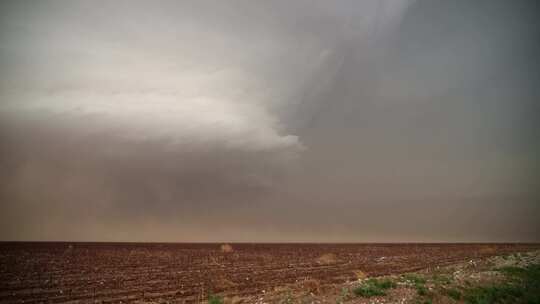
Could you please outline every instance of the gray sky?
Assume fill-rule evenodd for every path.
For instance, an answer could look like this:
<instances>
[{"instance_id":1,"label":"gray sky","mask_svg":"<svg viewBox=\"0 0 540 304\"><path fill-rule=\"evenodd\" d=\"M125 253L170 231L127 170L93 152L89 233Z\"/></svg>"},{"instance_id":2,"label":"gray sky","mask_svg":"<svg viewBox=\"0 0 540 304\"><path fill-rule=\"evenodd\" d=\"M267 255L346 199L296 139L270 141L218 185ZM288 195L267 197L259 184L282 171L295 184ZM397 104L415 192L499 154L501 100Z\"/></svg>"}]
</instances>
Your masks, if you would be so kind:
<instances>
[{"instance_id":1,"label":"gray sky","mask_svg":"<svg viewBox=\"0 0 540 304\"><path fill-rule=\"evenodd\" d=\"M161 241L381 241L540 241L540 179L539 70L540 38L537 1L437 0L405 1L56 1L1 1L0 9L0 240Z\"/></svg>"}]
</instances>

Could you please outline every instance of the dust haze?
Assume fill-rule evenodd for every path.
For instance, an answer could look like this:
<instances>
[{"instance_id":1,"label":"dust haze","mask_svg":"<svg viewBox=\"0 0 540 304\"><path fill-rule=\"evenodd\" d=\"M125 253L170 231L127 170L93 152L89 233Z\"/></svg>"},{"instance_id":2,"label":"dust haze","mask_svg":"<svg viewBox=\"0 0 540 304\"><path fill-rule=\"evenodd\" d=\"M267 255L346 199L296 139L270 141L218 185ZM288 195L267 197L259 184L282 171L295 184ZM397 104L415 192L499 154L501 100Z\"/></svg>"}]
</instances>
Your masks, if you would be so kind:
<instances>
[{"instance_id":1,"label":"dust haze","mask_svg":"<svg viewBox=\"0 0 540 304\"><path fill-rule=\"evenodd\" d=\"M354 1L42 1L3 1L0 5L0 240L289 242L540 241L540 184L539 68L540 36L537 1L436 1L376 0Z\"/></svg>"}]
</instances>

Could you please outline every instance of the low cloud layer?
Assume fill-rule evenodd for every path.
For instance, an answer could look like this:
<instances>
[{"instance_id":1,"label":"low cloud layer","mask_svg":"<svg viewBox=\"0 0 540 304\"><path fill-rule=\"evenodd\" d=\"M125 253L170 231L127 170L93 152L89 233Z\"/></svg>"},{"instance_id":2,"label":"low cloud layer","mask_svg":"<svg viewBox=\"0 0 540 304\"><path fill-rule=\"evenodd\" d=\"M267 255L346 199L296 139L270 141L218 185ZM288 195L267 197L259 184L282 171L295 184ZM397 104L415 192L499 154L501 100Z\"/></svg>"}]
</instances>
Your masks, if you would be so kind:
<instances>
[{"instance_id":1,"label":"low cloud layer","mask_svg":"<svg viewBox=\"0 0 540 304\"><path fill-rule=\"evenodd\" d=\"M237 1L230 3L160 1L154 3L129 1L69 2L48 0L35 3L7 1L0 4L0 240L211 241L538 241L538 139L538 70L536 37L539 33L534 1L456 1L407 1L269 2Z\"/></svg>"}]
</instances>

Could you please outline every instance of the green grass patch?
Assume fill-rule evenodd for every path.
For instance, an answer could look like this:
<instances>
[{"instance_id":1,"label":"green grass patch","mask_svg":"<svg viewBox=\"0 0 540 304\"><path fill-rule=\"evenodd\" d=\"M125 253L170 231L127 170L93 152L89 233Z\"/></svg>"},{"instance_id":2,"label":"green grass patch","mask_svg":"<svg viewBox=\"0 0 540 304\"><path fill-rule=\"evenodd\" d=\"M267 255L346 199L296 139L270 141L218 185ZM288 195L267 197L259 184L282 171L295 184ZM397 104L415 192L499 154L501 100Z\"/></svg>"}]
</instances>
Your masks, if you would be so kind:
<instances>
[{"instance_id":1,"label":"green grass patch","mask_svg":"<svg viewBox=\"0 0 540 304\"><path fill-rule=\"evenodd\" d=\"M512 278L520 277L524 275L526 275L527 270L523 268L512 266L505 266L507 267L502 267L495 270L498 271Z\"/></svg>"},{"instance_id":2,"label":"green grass patch","mask_svg":"<svg viewBox=\"0 0 540 304\"><path fill-rule=\"evenodd\" d=\"M223 304L223 302L224 302L222 297L218 295L209 295L208 302L208 304Z\"/></svg>"},{"instance_id":3,"label":"green grass patch","mask_svg":"<svg viewBox=\"0 0 540 304\"><path fill-rule=\"evenodd\" d=\"M427 280L423 277L413 274L406 274L402 276L404 279L411 282L416 285L423 284L425 284Z\"/></svg>"},{"instance_id":4,"label":"green grass patch","mask_svg":"<svg viewBox=\"0 0 540 304\"><path fill-rule=\"evenodd\" d=\"M433 280L436 284L443 285L447 285L451 284L453 280L452 280L451 276L447 275L440 274L436 274L433 276Z\"/></svg>"},{"instance_id":5,"label":"green grass patch","mask_svg":"<svg viewBox=\"0 0 540 304\"><path fill-rule=\"evenodd\" d=\"M504 285L499 286L494 286L478 287L469 289L464 292L464 297L465 303L472 304L481 304L504 303L518 303L516 299L521 298L523 294L521 289L514 286Z\"/></svg>"},{"instance_id":6,"label":"green grass patch","mask_svg":"<svg viewBox=\"0 0 540 304\"><path fill-rule=\"evenodd\" d=\"M488 286L472 287L466 288L463 292L463 298L466 304L506 304L515 303L540 304L540 265L532 265L524 268L512 267L505 267L498 270L505 274L508 279L506 283L501 283Z\"/></svg>"},{"instance_id":7,"label":"green grass patch","mask_svg":"<svg viewBox=\"0 0 540 304\"><path fill-rule=\"evenodd\" d=\"M456 289L450 288L449 289L445 289L445 293L446 295L454 300L459 301L461 299L462 295L460 291Z\"/></svg>"},{"instance_id":8,"label":"green grass patch","mask_svg":"<svg viewBox=\"0 0 540 304\"><path fill-rule=\"evenodd\" d=\"M424 285L419 284L415 285L415 287L416 290L418 295L421 296L427 296L429 293L429 291Z\"/></svg>"},{"instance_id":9,"label":"green grass patch","mask_svg":"<svg viewBox=\"0 0 540 304\"><path fill-rule=\"evenodd\" d=\"M353 293L358 296L366 297L381 296L386 295L386 290L396 287L396 283L391 280L387 279L380 280L376 279L369 279L364 282L359 286L353 289Z\"/></svg>"}]
</instances>

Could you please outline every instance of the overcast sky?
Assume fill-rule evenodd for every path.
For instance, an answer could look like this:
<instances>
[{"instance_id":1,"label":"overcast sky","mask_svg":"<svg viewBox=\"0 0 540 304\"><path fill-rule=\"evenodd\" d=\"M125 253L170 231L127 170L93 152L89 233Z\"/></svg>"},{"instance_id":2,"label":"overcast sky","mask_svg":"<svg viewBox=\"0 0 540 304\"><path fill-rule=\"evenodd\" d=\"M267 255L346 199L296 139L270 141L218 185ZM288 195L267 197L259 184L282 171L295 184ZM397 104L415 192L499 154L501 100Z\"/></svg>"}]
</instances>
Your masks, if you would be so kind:
<instances>
[{"instance_id":1,"label":"overcast sky","mask_svg":"<svg viewBox=\"0 0 540 304\"><path fill-rule=\"evenodd\" d=\"M223 1L1 1L0 6L0 240L151 241L357 242L422 241L540 241L540 62L539 2L535 1L477 0Z\"/></svg>"}]
</instances>

